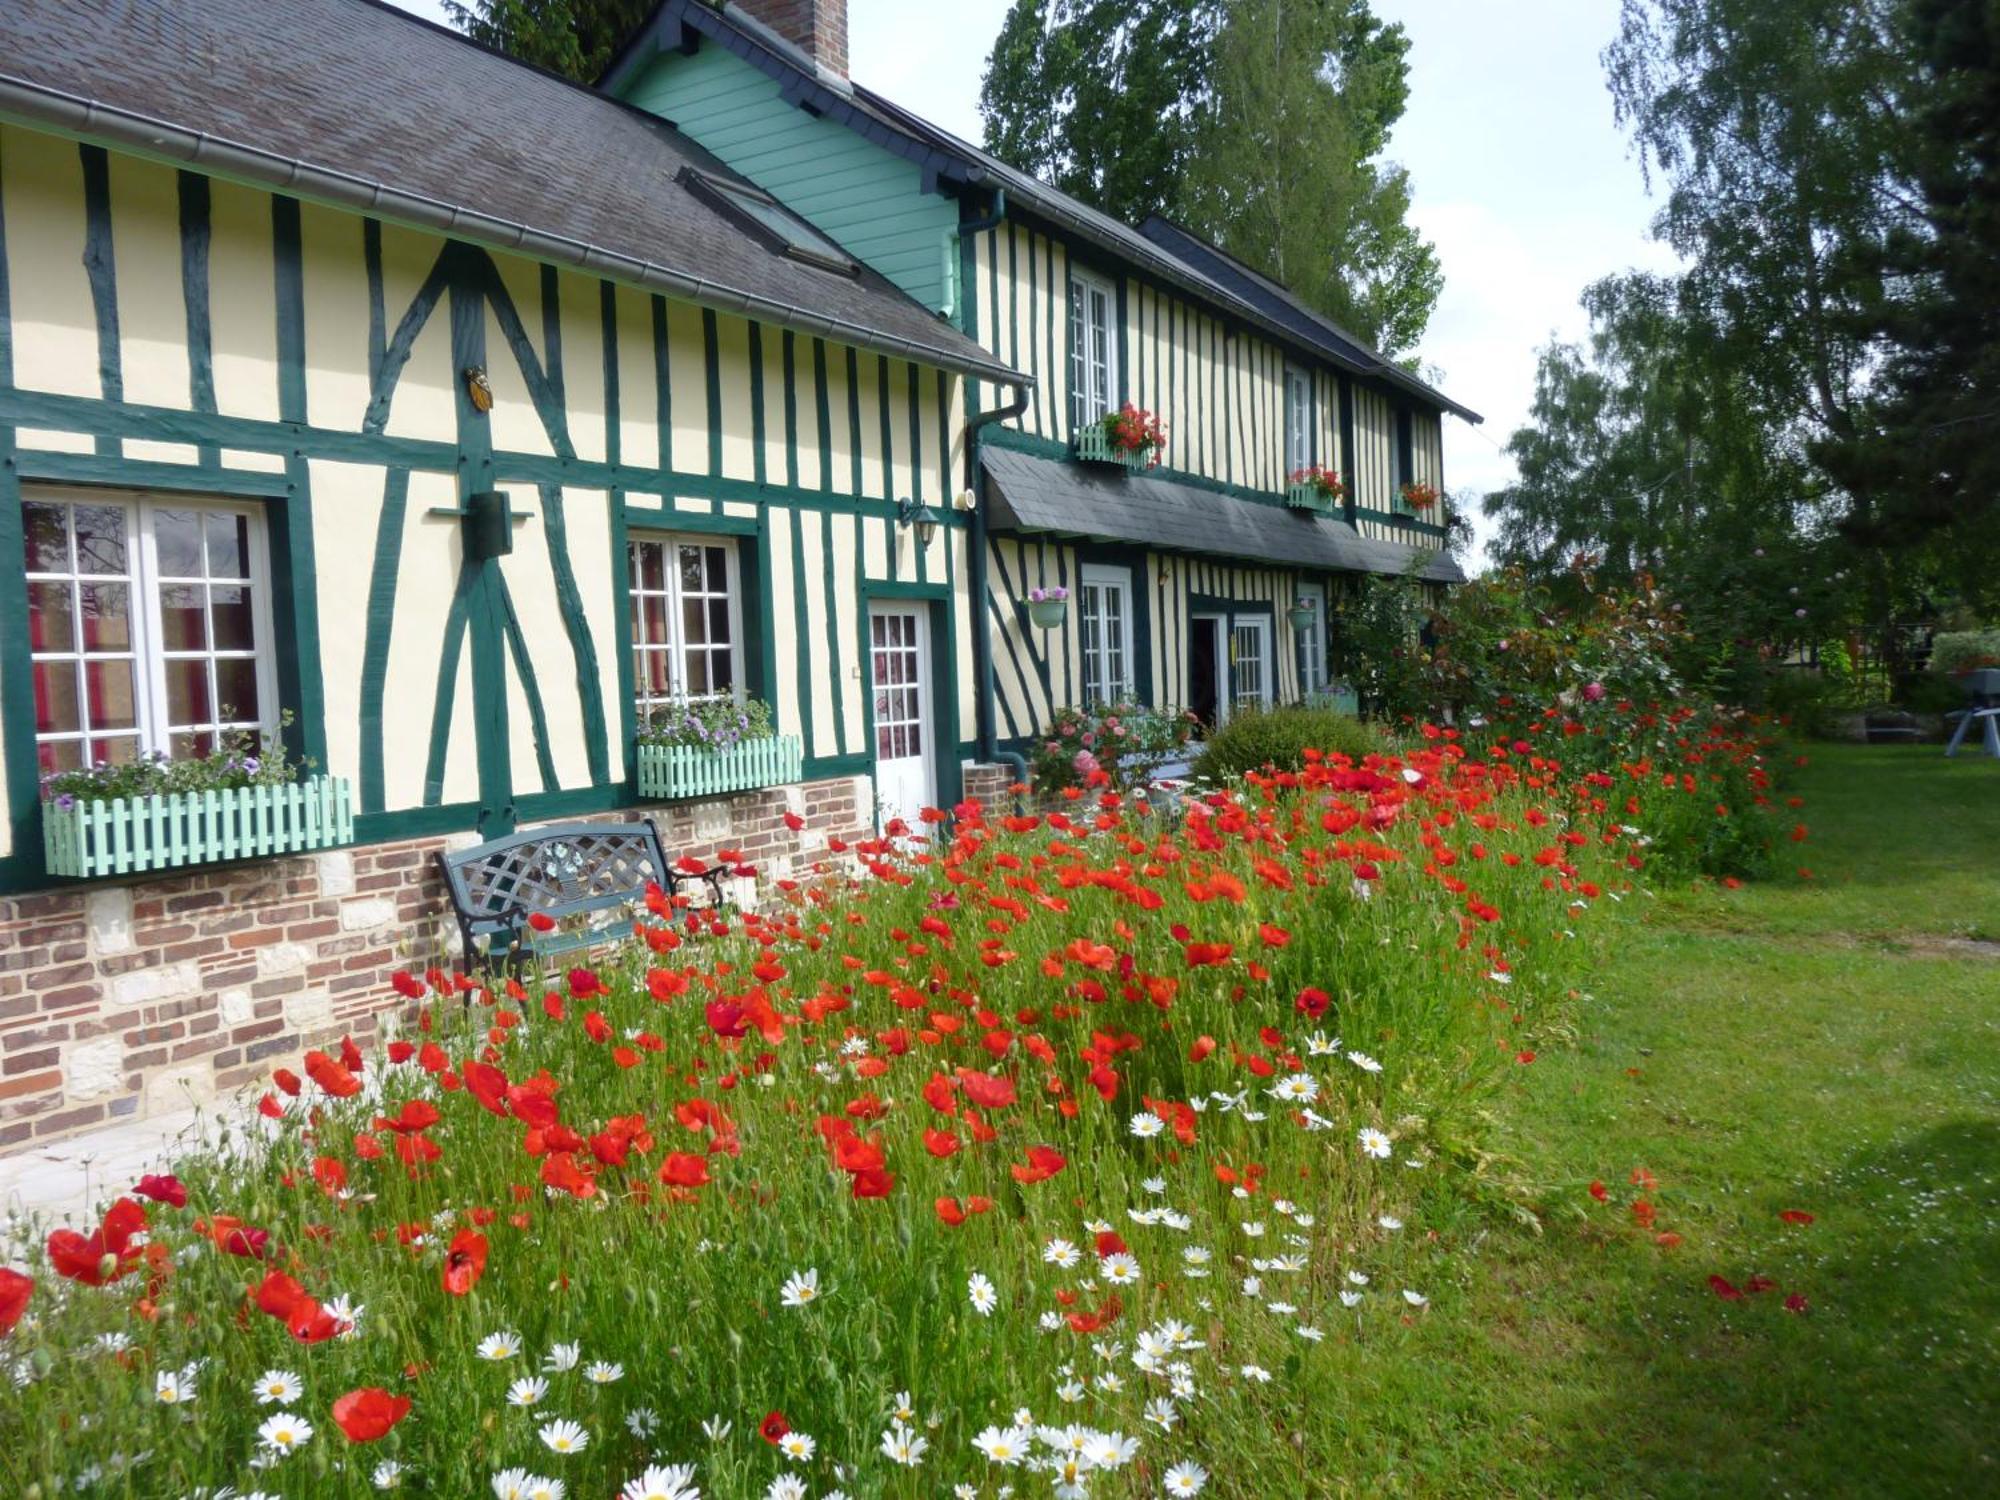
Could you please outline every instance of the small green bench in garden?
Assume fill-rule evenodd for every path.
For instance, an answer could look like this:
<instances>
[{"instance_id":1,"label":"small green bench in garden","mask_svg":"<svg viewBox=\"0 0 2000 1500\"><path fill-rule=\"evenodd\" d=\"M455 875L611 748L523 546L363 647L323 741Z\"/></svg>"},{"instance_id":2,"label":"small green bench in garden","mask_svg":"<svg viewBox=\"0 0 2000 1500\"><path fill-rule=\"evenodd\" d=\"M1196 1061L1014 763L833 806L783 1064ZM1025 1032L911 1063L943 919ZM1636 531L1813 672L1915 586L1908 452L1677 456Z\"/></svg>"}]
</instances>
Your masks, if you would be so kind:
<instances>
[{"instance_id":1,"label":"small green bench in garden","mask_svg":"<svg viewBox=\"0 0 2000 1500\"><path fill-rule=\"evenodd\" d=\"M572 823L521 832L460 851L438 853L437 862L450 894L462 938L466 971L502 962L516 971L535 961L620 939L632 931L624 917L567 928L567 919L615 911L643 903L648 888L655 884L672 899L687 885L705 884L715 905L723 904L722 865L693 874L670 865L652 819L622 824ZM528 919L539 912L559 924L552 931L535 932Z\"/></svg>"}]
</instances>

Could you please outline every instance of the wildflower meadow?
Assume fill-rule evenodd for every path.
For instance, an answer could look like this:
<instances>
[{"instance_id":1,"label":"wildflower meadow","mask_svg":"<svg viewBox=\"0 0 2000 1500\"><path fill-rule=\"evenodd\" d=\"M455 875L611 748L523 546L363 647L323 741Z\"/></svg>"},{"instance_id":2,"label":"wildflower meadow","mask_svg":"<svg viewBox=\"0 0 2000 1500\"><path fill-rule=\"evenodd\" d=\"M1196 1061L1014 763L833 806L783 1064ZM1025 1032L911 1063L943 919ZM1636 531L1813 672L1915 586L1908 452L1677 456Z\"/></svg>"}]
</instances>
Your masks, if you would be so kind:
<instances>
[{"instance_id":1,"label":"wildflower meadow","mask_svg":"<svg viewBox=\"0 0 2000 1500\"><path fill-rule=\"evenodd\" d=\"M0 1464L10 1495L349 1497L386 1491L459 1497L1276 1496L1333 1489L1299 1443L1341 1352L1425 1340L1436 1294L1466 1273L1426 1230L1436 1208L1484 1191L1487 1106L1499 1089L1533 1087L1536 1050L1564 1037L1609 904L1781 844L1787 821L1754 725L1687 710L1594 754L1590 711L1637 717L1628 705L1578 703L1574 715L1413 735L1405 748L1167 797L1077 788L1035 812L1000 817L968 803L766 886L757 911L684 907L653 891L627 939L566 972L468 975L413 963L392 1028L371 1051L348 1041L279 1066L255 1113L166 1174L119 1186L97 1222L14 1246L0 1274Z\"/></svg>"}]
</instances>

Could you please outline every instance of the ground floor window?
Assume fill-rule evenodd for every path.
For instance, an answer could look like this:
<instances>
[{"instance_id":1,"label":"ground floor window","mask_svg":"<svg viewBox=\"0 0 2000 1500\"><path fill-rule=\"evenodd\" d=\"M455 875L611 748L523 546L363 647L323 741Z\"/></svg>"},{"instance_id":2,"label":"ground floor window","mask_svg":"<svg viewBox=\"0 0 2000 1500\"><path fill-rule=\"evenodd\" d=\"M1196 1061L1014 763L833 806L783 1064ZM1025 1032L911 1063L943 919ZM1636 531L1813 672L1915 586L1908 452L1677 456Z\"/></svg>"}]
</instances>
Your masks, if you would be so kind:
<instances>
[{"instance_id":1,"label":"ground floor window","mask_svg":"<svg viewBox=\"0 0 2000 1500\"><path fill-rule=\"evenodd\" d=\"M133 760L146 752L182 757L210 754L226 732L271 732L278 724L269 604L267 547L262 514L255 506L119 491L30 490L23 501L29 644L35 696L37 758L42 774Z\"/></svg>"},{"instance_id":2,"label":"ground floor window","mask_svg":"<svg viewBox=\"0 0 2000 1500\"><path fill-rule=\"evenodd\" d=\"M1132 696L1134 689L1132 666L1134 648L1131 570L1085 563L1081 570L1079 612L1083 699L1086 705L1113 703Z\"/></svg>"},{"instance_id":3,"label":"ground floor window","mask_svg":"<svg viewBox=\"0 0 2000 1500\"><path fill-rule=\"evenodd\" d=\"M1269 644L1270 620L1261 616L1237 616L1232 619L1230 660L1231 706L1236 710L1269 706L1272 698L1272 677Z\"/></svg>"},{"instance_id":4,"label":"ground floor window","mask_svg":"<svg viewBox=\"0 0 2000 1500\"><path fill-rule=\"evenodd\" d=\"M640 723L646 722L655 710L679 702L742 698L742 629L738 556L734 542L723 538L661 536L633 537L628 544L635 695Z\"/></svg>"},{"instance_id":5,"label":"ground floor window","mask_svg":"<svg viewBox=\"0 0 2000 1500\"><path fill-rule=\"evenodd\" d=\"M1301 584L1297 592L1298 603L1310 606L1311 616L1308 623L1295 630L1298 659L1299 690L1302 697L1325 691L1328 681L1326 620L1327 610L1326 590L1323 584Z\"/></svg>"}]
</instances>

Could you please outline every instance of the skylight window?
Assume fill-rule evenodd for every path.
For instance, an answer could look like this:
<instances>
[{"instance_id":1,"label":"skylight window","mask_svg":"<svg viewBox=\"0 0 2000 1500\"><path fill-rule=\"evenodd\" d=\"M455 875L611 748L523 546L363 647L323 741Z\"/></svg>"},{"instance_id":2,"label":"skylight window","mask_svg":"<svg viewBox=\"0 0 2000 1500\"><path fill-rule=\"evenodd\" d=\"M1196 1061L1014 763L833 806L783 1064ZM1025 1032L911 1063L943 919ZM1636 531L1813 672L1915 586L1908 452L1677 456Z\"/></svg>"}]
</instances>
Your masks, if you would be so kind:
<instances>
[{"instance_id":1,"label":"skylight window","mask_svg":"<svg viewBox=\"0 0 2000 1500\"><path fill-rule=\"evenodd\" d=\"M779 253L826 270L849 276L858 275L859 264L835 243L766 194L747 185L689 168L682 175L687 185L719 207Z\"/></svg>"}]
</instances>

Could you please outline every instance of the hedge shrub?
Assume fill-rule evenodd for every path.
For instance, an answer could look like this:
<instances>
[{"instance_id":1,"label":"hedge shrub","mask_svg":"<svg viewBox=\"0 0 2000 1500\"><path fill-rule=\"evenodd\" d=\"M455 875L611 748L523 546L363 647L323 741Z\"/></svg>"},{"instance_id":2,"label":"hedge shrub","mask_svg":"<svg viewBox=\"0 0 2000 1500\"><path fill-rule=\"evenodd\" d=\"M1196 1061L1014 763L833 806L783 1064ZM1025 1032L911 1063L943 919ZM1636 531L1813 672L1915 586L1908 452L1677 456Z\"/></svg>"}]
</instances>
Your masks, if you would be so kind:
<instances>
[{"instance_id":1,"label":"hedge shrub","mask_svg":"<svg viewBox=\"0 0 2000 1500\"><path fill-rule=\"evenodd\" d=\"M1301 770L1307 749L1344 754L1356 759L1386 748L1379 732L1361 721L1328 708L1289 706L1263 711L1238 711L1220 730L1210 736L1192 769L1194 775L1217 781L1269 766L1278 770Z\"/></svg>"}]
</instances>

